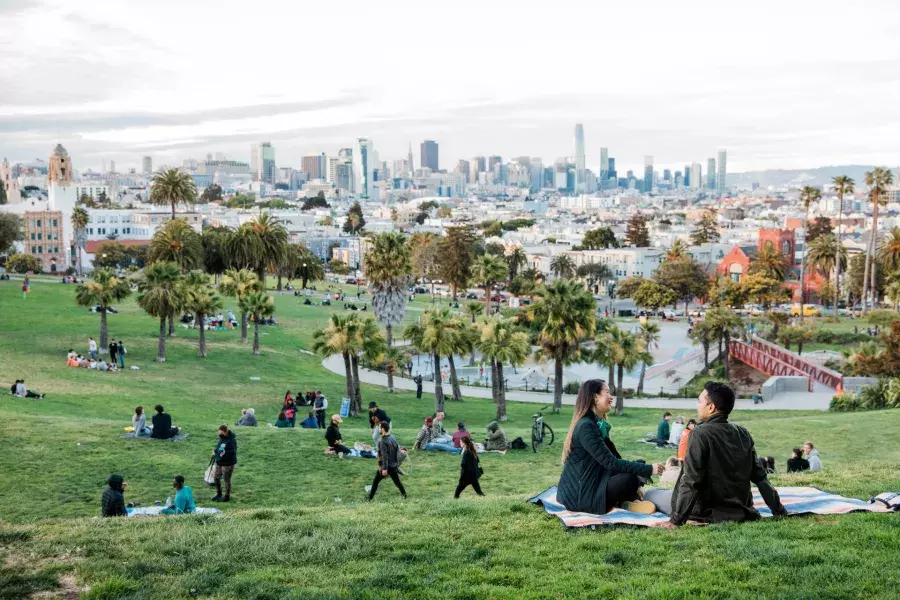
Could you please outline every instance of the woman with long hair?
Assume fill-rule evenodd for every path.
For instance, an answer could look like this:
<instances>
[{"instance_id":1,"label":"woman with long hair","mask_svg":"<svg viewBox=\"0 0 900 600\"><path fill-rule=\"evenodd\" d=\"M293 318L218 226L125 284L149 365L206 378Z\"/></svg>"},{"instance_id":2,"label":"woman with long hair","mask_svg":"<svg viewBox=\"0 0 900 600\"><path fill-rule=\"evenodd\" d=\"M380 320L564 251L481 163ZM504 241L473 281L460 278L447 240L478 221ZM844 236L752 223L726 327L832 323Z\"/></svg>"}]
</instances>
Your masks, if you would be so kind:
<instances>
[{"instance_id":1,"label":"woman with long hair","mask_svg":"<svg viewBox=\"0 0 900 600\"><path fill-rule=\"evenodd\" d=\"M454 494L454 498L458 499L463 490L469 485L471 485L478 496L484 496L479 484L479 480L481 473L480 462L475 445L470 436L465 436L460 439L462 448L461 457L461 470L458 485Z\"/></svg>"},{"instance_id":2,"label":"woman with long hair","mask_svg":"<svg viewBox=\"0 0 900 600\"><path fill-rule=\"evenodd\" d=\"M134 433L135 437L142 436L149 436L153 432L146 426L146 416L144 412L143 406L136 406L132 421L132 425L134 429Z\"/></svg>"},{"instance_id":3,"label":"woman with long hair","mask_svg":"<svg viewBox=\"0 0 900 600\"><path fill-rule=\"evenodd\" d=\"M563 470L557 490L557 499L567 510L597 514L605 514L620 504L636 500L642 481L665 470L662 464L651 465L641 462L622 459L610 437L611 424L605 419L612 405L612 398L604 381L595 379L584 382L579 391L571 423L564 443L562 456Z\"/></svg>"}]
</instances>

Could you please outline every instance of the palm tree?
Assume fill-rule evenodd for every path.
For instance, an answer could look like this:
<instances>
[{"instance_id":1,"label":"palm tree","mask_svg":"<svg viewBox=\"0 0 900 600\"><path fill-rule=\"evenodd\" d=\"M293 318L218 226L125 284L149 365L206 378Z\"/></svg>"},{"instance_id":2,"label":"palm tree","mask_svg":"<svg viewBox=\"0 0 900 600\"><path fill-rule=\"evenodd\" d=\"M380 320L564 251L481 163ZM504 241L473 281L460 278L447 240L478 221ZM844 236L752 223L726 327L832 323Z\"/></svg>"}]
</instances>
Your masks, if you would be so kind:
<instances>
[{"instance_id":1,"label":"palm tree","mask_svg":"<svg viewBox=\"0 0 900 600\"><path fill-rule=\"evenodd\" d=\"M287 231L279 219L267 212L262 212L259 216L245 225L251 229L259 240L259 246L262 251L262 260L256 264L257 275L264 291L266 270L277 270L277 265L282 262L287 246Z\"/></svg>"},{"instance_id":2,"label":"palm tree","mask_svg":"<svg viewBox=\"0 0 900 600\"><path fill-rule=\"evenodd\" d=\"M694 324L689 335L690 339L696 343L701 344L704 352L704 371L708 372L710 367L709 364L709 352L710 346L714 338L714 336L710 322L705 319Z\"/></svg>"},{"instance_id":3,"label":"palm tree","mask_svg":"<svg viewBox=\"0 0 900 600\"><path fill-rule=\"evenodd\" d=\"M576 268L573 260L568 254L562 254L553 258L551 262L551 271L557 278L565 280L575 277L576 273Z\"/></svg>"},{"instance_id":4,"label":"palm tree","mask_svg":"<svg viewBox=\"0 0 900 600\"><path fill-rule=\"evenodd\" d=\"M847 363L848 369L851 374L866 375L866 373L859 372L859 365L868 363L882 353L882 346L876 341L868 341L864 342L854 349L841 351Z\"/></svg>"},{"instance_id":5,"label":"palm tree","mask_svg":"<svg viewBox=\"0 0 900 600\"><path fill-rule=\"evenodd\" d=\"M74 237L73 244L78 250L77 254L79 271L79 275L83 277L82 256L84 233L89 222L89 216L86 210L79 206L74 209L71 218L71 224L75 235Z\"/></svg>"},{"instance_id":6,"label":"palm tree","mask_svg":"<svg viewBox=\"0 0 900 600\"><path fill-rule=\"evenodd\" d=\"M219 290L223 295L235 298L237 299L240 307L240 301L247 295L254 292L259 291L261 287L256 275L253 271L246 269L230 269L225 272L219 284ZM241 343L247 343L248 338L247 331L248 321L247 312L241 310Z\"/></svg>"},{"instance_id":7,"label":"palm tree","mask_svg":"<svg viewBox=\"0 0 900 600\"><path fill-rule=\"evenodd\" d=\"M456 337L460 335L461 329L459 320L455 318L449 308L443 307L425 311L416 323L407 327L404 334L420 352L432 355L435 392L435 411L444 411L444 396L442 384L440 364L442 356L451 356L458 344Z\"/></svg>"},{"instance_id":8,"label":"palm tree","mask_svg":"<svg viewBox=\"0 0 900 600\"><path fill-rule=\"evenodd\" d=\"M772 243L766 243L759 251L756 258L752 262L750 270L750 274L763 273L768 277L779 281L780 282L784 281L788 268L789 262L789 258L784 256Z\"/></svg>"},{"instance_id":9,"label":"palm tree","mask_svg":"<svg viewBox=\"0 0 900 600\"><path fill-rule=\"evenodd\" d=\"M239 302L239 306L242 311L249 314L254 323L254 337L252 351L257 357L260 353L259 338L259 322L262 318L274 315L274 301L272 297L264 292L253 292L244 296Z\"/></svg>"},{"instance_id":10,"label":"palm tree","mask_svg":"<svg viewBox=\"0 0 900 600\"><path fill-rule=\"evenodd\" d=\"M98 269L93 272L91 281L80 284L77 288L75 297L78 305L85 307L99 306L100 320L99 349L101 354L105 353L108 343L107 313L108 309L112 304L121 302L130 294L131 290L128 282L117 277L112 269Z\"/></svg>"},{"instance_id":11,"label":"palm tree","mask_svg":"<svg viewBox=\"0 0 900 600\"><path fill-rule=\"evenodd\" d=\"M779 335L779 329L782 327L787 325L789 321L788 313L777 311L766 313L766 318L771 322L773 327L771 334L771 338L777 340Z\"/></svg>"},{"instance_id":12,"label":"palm tree","mask_svg":"<svg viewBox=\"0 0 900 600\"><path fill-rule=\"evenodd\" d=\"M204 254L201 236L183 219L174 219L165 223L154 235L150 243L148 251L148 263L164 261L176 263L183 272L203 267Z\"/></svg>"},{"instance_id":13,"label":"palm tree","mask_svg":"<svg viewBox=\"0 0 900 600\"><path fill-rule=\"evenodd\" d=\"M151 180L150 203L157 205L171 205L173 221L175 218L177 205L188 205L196 203L197 191L193 178L189 174L174 168L156 173Z\"/></svg>"},{"instance_id":14,"label":"palm tree","mask_svg":"<svg viewBox=\"0 0 900 600\"><path fill-rule=\"evenodd\" d=\"M314 352L326 358L336 354L342 354L345 368L345 397L351 400L351 414L356 417L357 411L353 402L355 385L350 356L351 351L355 351L355 345L354 336L358 319L355 313L344 315L336 313L332 313L327 327L314 332L311 348Z\"/></svg>"},{"instance_id":15,"label":"palm tree","mask_svg":"<svg viewBox=\"0 0 900 600\"><path fill-rule=\"evenodd\" d=\"M219 312L223 307L222 298L214 292L210 284L208 275L200 270L195 270L188 273L184 280L185 290L185 308L193 313L195 318L195 322L200 324L198 354L202 359L207 356L205 317Z\"/></svg>"},{"instance_id":16,"label":"palm tree","mask_svg":"<svg viewBox=\"0 0 900 600\"><path fill-rule=\"evenodd\" d=\"M579 357L582 342L593 335L595 328L595 316L596 307L593 297L578 282L563 280L559 280L539 291L540 301L534 304L529 312L529 319L535 324L538 331L537 341L541 348L541 353L554 361L554 412L560 412L562 404L563 365Z\"/></svg>"},{"instance_id":17,"label":"palm tree","mask_svg":"<svg viewBox=\"0 0 900 600\"><path fill-rule=\"evenodd\" d=\"M846 266L848 259L848 254L846 248L839 244L837 237L833 234L825 234L818 237L809 244L809 248L806 254L806 261L810 269L820 272L826 279L834 270L835 272L842 266Z\"/></svg>"},{"instance_id":18,"label":"palm tree","mask_svg":"<svg viewBox=\"0 0 900 600\"><path fill-rule=\"evenodd\" d=\"M726 308L717 307L710 310L706 313L705 320L709 321L715 338L719 339L719 355L724 367L726 380L730 379L730 342L732 337L739 334L743 327L743 321L739 315Z\"/></svg>"},{"instance_id":19,"label":"palm tree","mask_svg":"<svg viewBox=\"0 0 900 600\"><path fill-rule=\"evenodd\" d=\"M843 230L842 220L843 214L843 201L845 194L854 194L854 187L855 183L853 179L845 175L841 175L833 178L832 183L839 200L839 213L838 232L837 237L839 245L843 246L842 234ZM834 317L838 318L838 302L841 297L840 282L841 266L838 262L836 266L835 281L835 292Z\"/></svg>"},{"instance_id":20,"label":"palm tree","mask_svg":"<svg viewBox=\"0 0 900 600\"><path fill-rule=\"evenodd\" d=\"M895 311L897 311L900 304L900 278L891 277L885 289L885 293L892 305Z\"/></svg>"},{"instance_id":21,"label":"palm tree","mask_svg":"<svg viewBox=\"0 0 900 600\"><path fill-rule=\"evenodd\" d=\"M505 382L503 371L504 364L516 366L524 362L530 351L528 336L525 332L518 331L511 321L503 321L495 318L488 321L481 327L478 345L484 356L491 361L492 397L497 407L497 419L503 421L507 420L506 407Z\"/></svg>"},{"instance_id":22,"label":"palm tree","mask_svg":"<svg viewBox=\"0 0 900 600\"><path fill-rule=\"evenodd\" d=\"M465 305L464 311L467 315L471 317L471 323L475 324L478 317L485 313L485 307L481 303L475 302L470 302Z\"/></svg>"},{"instance_id":23,"label":"palm tree","mask_svg":"<svg viewBox=\"0 0 900 600\"><path fill-rule=\"evenodd\" d=\"M536 285L544 282L545 278L543 273L536 269L532 267L526 269L522 271L521 276L524 280L534 283Z\"/></svg>"},{"instance_id":24,"label":"palm tree","mask_svg":"<svg viewBox=\"0 0 900 600\"><path fill-rule=\"evenodd\" d=\"M617 328L610 328L602 338L606 345L610 362L615 366L618 379L616 386L616 415L621 415L624 408L624 393L623 376L626 369L630 371L640 362L647 358L644 343L633 334Z\"/></svg>"},{"instance_id":25,"label":"palm tree","mask_svg":"<svg viewBox=\"0 0 900 600\"><path fill-rule=\"evenodd\" d=\"M181 292L180 287L182 276L181 271L176 263L163 261L155 263L145 268L142 275L138 280L139 295L137 301L138 305L150 315L160 319L157 362L165 362L166 319L181 303Z\"/></svg>"},{"instance_id":26,"label":"palm tree","mask_svg":"<svg viewBox=\"0 0 900 600\"><path fill-rule=\"evenodd\" d=\"M507 264L499 257L485 254L476 260L473 271L474 278L484 286L485 290L485 306L487 315L491 315L491 298L494 286L505 279L508 274Z\"/></svg>"},{"instance_id":27,"label":"palm tree","mask_svg":"<svg viewBox=\"0 0 900 600\"><path fill-rule=\"evenodd\" d=\"M515 279L519 273L519 269L524 268L527 264L527 256L524 250L521 246L516 246L504 256L508 267L509 276L510 280Z\"/></svg>"},{"instance_id":28,"label":"palm tree","mask_svg":"<svg viewBox=\"0 0 900 600\"><path fill-rule=\"evenodd\" d=\"M891 273L900 270L900 227L893 227L885 239L881 241L878 251L878 259L886 270Z\"/></svg>"},{"instance_id":29,"label":"palm tree","mask_svg":"<svg viewBox=\"0 0 900 600\"><path fill-rule=\"evenodd\" d=\"M879 207L886 202L886 195L887 189L893 182L893 173L888 169L877 167L871 171L866 172L865 179L866 184L869 188L869 198L873 206L873 219L869 242L866 254L862 298L863 315L868 312L868 304L869 284L871 280L871 287L873 303L877 302L877 266L874 260L878 228L878 221Z\"/></svg>"},{"instance_id":30,"label":"palm tree","mask_svg":"<svg viewBox=\"0 0 900 600\"><path fill-rule=\"evenodd\" d=\"M809 208L812 203L817 202L821 199L821 193L819 189L811 186L804 186L800 193L800 199L803 204L805 212L804 215L804 230L808 229L808 218ZM805 277L806 255L809 244L806 239L806 234L804 234L804 250L801 262L800 283L800 305L801 303L800 318L802 323L804 316L803 306L806 299L806 282Z\"/></svg>"},{"instance_id":31,"label":"palm tree","mask_svg":"<svg viewBox=\"0 0 900 600\"><path fill-rule=\"evenodd\" d=\"M249 223L244 223L228 238L225 248L227 263L233 269L248 269L257 274L259 280L259 265L267 262L266 252L261 240Z\"/></svg>"},{"instance_id":32,"label":"palm tree","mask_svg":"<svg viewBox=\"0 0 900 600\"><path fill-rule=\"evenodd\" d=\"M669 250L666 256L666 260L676 260L688 257L687 245L680 239L676 239L672 246Z\"/></svg>"},{"instance_id":33,"label":"palm tree","mask_svg":"<svg viewBox=\"0 0 900 600\"><path fill-rule=\"evenodd\" d=\"M611 278L611 273L608 267L600 263L591 262L580 265L576 270L576 275L586 281L589 291L594 295L596 284L605 279Z\"/></svg>"},{"instance_id":34,"label":"palm tree","mask_svg":"<svg viewBox=\"0 0 900 600\"><path fill-rule=\"evenodd\" d=\"M653 358L649 351L659 347L660 335L660 326L655 323L646 322L641 325L637 337L642 342L649 358L651 362ZM643 391L645 374L648 365L648 361L641 361L641 367L637 393L642 395Z\"/></svg>"},{"instance_id":35,"label":"palm tree","mask_svg":"<svg viewBox=\"0 0 900 600\"><path fill-rule=\"evenodd\" d=\"M362 411L361 384L359 373L359 364L361 356L372 362L376 361L384 352L387 347L385 340L378 329L375 319L370 317L366 319L355 319L352 323L350 329L351 334L350 341L351 345L350 358L351 368L353 375L353 389L352 402L357 412Z\"/></svg>"},{"instance_id":36,"label":"palm tree","mask_svg":"<svg viewBox=\"0 0 900 600\"><path fill-rule=\"evenodd\" d=\"M615 365L610 351L611 341L609 338L617 334L613 331L620 329L611 319L601 319L596 320L596 327L595 348L591 355L591 359L599 365L608 367L608 376L606 381L611 394L615 393L614 369Z\"/></svg>"}]
</instances>

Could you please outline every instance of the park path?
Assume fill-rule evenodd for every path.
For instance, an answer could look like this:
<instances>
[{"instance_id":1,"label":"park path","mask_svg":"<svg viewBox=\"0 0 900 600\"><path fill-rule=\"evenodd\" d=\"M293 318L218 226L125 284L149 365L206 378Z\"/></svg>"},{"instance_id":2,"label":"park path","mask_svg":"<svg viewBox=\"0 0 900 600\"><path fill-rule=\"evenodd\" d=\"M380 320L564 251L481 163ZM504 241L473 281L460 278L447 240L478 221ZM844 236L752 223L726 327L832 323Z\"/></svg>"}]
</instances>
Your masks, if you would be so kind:
<instances>
[{"instance_id":1,"label":"park path","mask_svg":"<svg viewBox=\"0 0 900 600\"><path fill-rule=\"evenodd\" d=\"M765 404L754 404L751 399L738 399L735 406L736 410L827 410L831 399L831 394L801 393L781 393ZM696 410L697 398L643 398L625 400L628 407L671 409L690 411ZM506 394L508 401L513 401L547 405L552 405L553 394L510 390ZM386 387L387 383L386 374L360 367L359 374L362 383ZM321 362L324 368L340 376L345 376L343 359L341 355L332 355ZM491 399L491 388L460 385L461 392L464 397ZM394 386L396 390L415 391L417 385L410 379L394 375ZM423 393L434 394L434 382L423 381ZM561 402L565 405L574 405L576 396L564 394ZM451 395L450 384L443 385L445 395Z\"/></svg>"}]
</instances>

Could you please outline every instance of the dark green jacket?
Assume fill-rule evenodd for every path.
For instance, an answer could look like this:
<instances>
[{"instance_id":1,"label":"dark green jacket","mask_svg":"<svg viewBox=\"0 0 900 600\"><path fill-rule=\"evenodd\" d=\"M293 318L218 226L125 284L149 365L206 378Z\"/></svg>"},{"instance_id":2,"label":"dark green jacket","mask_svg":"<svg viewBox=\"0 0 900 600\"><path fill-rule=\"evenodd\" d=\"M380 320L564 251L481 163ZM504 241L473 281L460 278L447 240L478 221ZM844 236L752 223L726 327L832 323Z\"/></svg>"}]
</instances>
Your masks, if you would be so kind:
<instances>
[{"instance_id":1,"label":"dark green jacket","mask_svg":"<svg viewBox=\"0 0 900 600\"><path fill-rule=\"evenodd\" d=\"M761 516L752 505L751 482L756 484L765 502L775 515L785 515L786 511L781 503L777 492L767 479L766 472L758 463L753 440L748 431L739 425L729 423L725 415L715 414L696 425L689 436L686 456L672 495L672 522L679 525L690 519L707 522L739 521L756 520Z\"/></svg>"},{"instance_id":2,"label":"dark green jacket","mask_svg":"<svg viewBox=\"0 0 900 600\"><path fill-rule=\"evenodd\" d=\"M629 473L648 478L652 475L652 466L646 463L624 460L618 453L611 439L605 438L598 427L596 415L591 414L580 419L575 426L568 458L564 466L557 491L557 499L569 510L603 515L606 511L606 491L609 478L616 473Z\"/></svg>"},{"instance_id":3,"label":"dark green jacket","mask_svg":"<svg viewBox=\"0 0 900 600\"><path fill-rule=\"evenodd\" d=\"M657 439L662 440L667 442L670 436L670 423L664 417L660 422L658 426L657 433Z\"/></svg>"}]
</instances>

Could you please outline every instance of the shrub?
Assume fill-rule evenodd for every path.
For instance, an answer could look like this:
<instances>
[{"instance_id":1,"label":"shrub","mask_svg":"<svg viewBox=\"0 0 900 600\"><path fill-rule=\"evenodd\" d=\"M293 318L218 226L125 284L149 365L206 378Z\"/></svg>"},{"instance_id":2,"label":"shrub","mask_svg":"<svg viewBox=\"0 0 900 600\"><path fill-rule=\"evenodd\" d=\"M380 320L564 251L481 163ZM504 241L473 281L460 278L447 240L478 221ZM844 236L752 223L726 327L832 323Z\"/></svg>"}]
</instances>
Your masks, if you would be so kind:
<instances>
[{"instance_id":1,"label":"shrub","mask_svg":"<svg viewBox=\"0 0 900 600\"><path fill-rule=\"evenodd\" d=\"M871 340L871 337L864 333L838 332L823 329L819 329L815 331L812 342L816 343L829 344L848 345Z\"/></svg>"},{"instance_id":2,"label":"shrub","mask_svg":"<svg viewBox=\"0 0 900 600\"><path fill-rule=\"evenodd\" d=\"M860 410L876 410L888 408L900 408L900 378L887 379L882 377L875 384L863 388L858 395L845 392L832 398L829 410L837 412L846 412Z\"/></svg>"},{"instance_id":3,"label":"shrub","mask_svg":"<svg viewBox=\"0 0 900 600\"><path fill-rule=\"evenodd\" d=\"M18 253L10 256L6 263L7 270L15 273L22 274L30 272L37 273L41 273L42 267L41 262L34 256L30 254Z\"/></svg>"},{"instance_id":4,"label":"shrub","mask_svg":"<svg viewBox=\"0 0 900 600\"><path fill-rule=\"evenodd\" d=\"M563 393L568 394L578 394L581 386L581 382L577 381L570 381L566 382L563 388Z\"/></svg>"},{"instance_id":5,"label":"shrub","mask_svg":"<svg viewBox=\"0 0 900 600\"><path fill-rule=\"evenodd\" d=\"M900 314L890 309L879 309L869 312L868 322L873 325L884 326L888 326L895 321L900 320Z\"/></svg>"},{"instance_id":6,"label":"shrub","mask_svg":"<svg viewBox=\"0 0 900 600\"><path fill-rule=\"evenodd\" d=\"M857 410L859 406L859 398L854 394L845 392L839 395L835 395L832 399L830 405L829 410L835 412L849 412Z\"/></svg>"}]
</instances>

